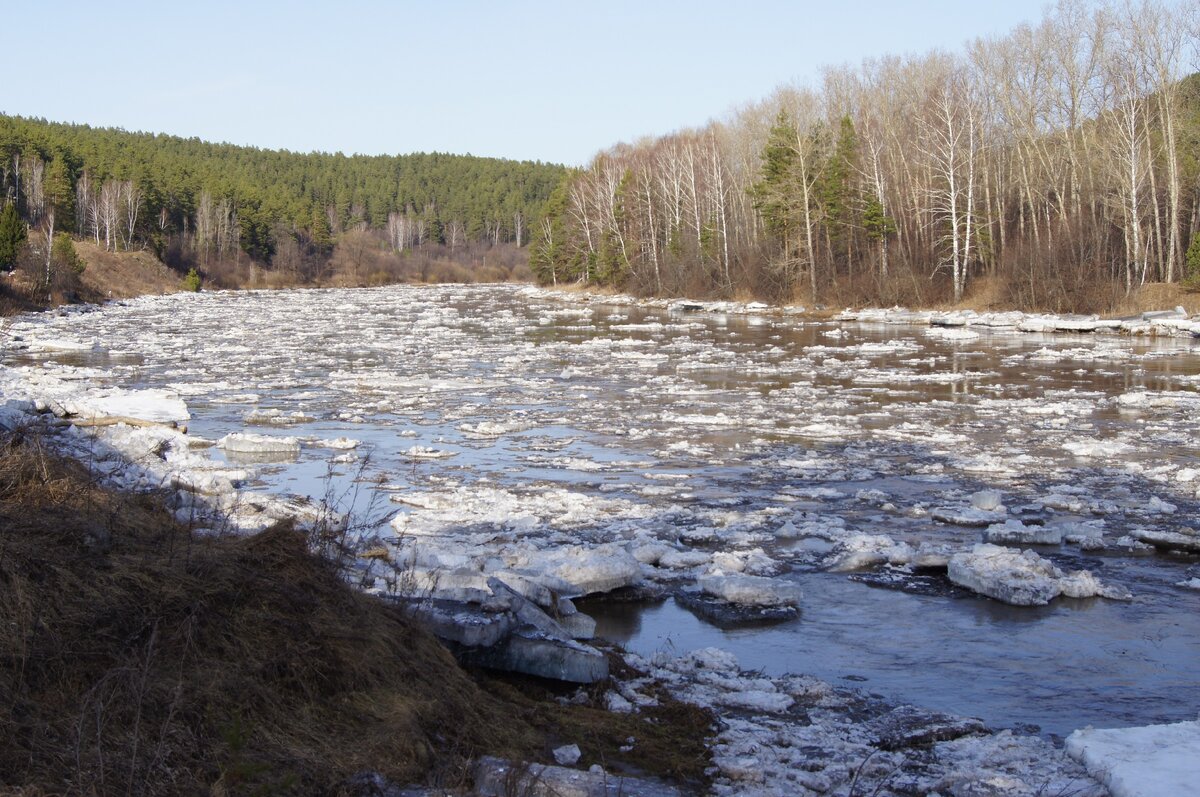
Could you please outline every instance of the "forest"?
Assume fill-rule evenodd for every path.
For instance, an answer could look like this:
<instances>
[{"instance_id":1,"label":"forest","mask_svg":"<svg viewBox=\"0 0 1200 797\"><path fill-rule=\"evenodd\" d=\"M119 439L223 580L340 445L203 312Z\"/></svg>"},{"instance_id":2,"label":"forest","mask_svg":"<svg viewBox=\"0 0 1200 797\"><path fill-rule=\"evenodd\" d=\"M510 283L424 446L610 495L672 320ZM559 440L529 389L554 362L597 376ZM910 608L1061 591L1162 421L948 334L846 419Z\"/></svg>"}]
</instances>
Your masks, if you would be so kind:
<instances>
[{"instance_id":1,"label":"forest","mask_svg":"<svg viewBox=\"0 0 1200 797\"><path fill-rule=\"evenodd\" d=\"M1110 309L1144 283L1200 283L1200 76L1193 75L1198 37L1194 3L1096 3L1062 0L1034 24L970 42L959 51L883 57L854 66L828 67L813 86L788 85L701 128L612 146L560 184L532 236L530 263L542 283L582 282L646 294L758 297L829 305L964 302L982 294L998 307L1092 311Z\"/></svg>"},{"instance_id":2,"label":"forest","mask_svg":"<svg viewBox=\"0 0 1200 797\"><path fill-rule=\"evenodd\" d=\"M437 153L390 156L348 156L338 153L292 153L153 134L0 115L0 200L9 215L0 218L0 269L11 269L22 254L50 281L64 265L50 256L52 246L38 245L67 233L109 251L147 248L180 273L193 269L208 282L237 285L256 269L289 284L320 282L353 270L350 281L392 281L406 274L425 279L435 267L451 277L463 277L461 263L489 261L511 269L523 260L531 219L536 219L565 169L556 165Z\"/></svg>"}]
</instances>

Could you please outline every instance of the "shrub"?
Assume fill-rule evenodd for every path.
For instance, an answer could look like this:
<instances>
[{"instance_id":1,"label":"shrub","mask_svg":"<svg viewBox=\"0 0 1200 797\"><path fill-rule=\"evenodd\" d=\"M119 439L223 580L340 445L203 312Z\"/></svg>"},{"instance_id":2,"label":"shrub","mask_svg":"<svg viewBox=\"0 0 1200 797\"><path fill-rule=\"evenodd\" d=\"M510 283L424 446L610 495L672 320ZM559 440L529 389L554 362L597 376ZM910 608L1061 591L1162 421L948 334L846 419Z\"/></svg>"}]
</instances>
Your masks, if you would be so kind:
<instances>
[{"instance_id":1,"label":"shrub","mask_svg":"<svg viewBox=\"0 0 1200 797\"><path fill-rule=\"evenodd\" d=\"M74 274L76 277L82 275L86 268L86 263L77 253L70 235L59 231L54 237L51 252L53 262L60 270Z\"/></svg>"},{"instance_id":2,"label":"shrub","mask_svg":"<svg viewBox=\"0 0 1200 797\"><path fill-rule=\"evenodd\" d=\"M190 268L183 280L183 286L186 291L197 292L200 290L202 279L199 273L195 268Z\"/></svg>"}]
</instances>

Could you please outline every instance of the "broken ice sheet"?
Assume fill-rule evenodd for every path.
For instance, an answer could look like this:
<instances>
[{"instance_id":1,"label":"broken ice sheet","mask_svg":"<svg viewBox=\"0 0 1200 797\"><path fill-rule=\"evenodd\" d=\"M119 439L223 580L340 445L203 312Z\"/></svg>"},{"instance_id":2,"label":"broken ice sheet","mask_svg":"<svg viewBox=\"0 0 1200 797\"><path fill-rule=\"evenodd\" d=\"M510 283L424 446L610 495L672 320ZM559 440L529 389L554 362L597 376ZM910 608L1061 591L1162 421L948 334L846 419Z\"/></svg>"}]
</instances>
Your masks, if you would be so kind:
<instances>
[{"instance_id":1,"label":"broken ice sheet","mask_svg":"<svg viewBox=\"0 0 1200 797\"><path fill-rule=\"evenodd\" d=\"M1081 658L1106 655L1096 618L1155 637L1200 609L1184 564L1197 508L1198 370L1188 341L1110 336L1093 320L982 313L949 314L938 328L979 334L928 333L931 313L879 309L816 325L739 302L702 302L686 313L662 303L556 294L531 287L452 285L361 290L225 293L139 298L92 313L20 317L11 325L27 346L9 352L0 380L5 400L30 401L52 414L127 390L164 390L186 404L190 437L212 440L253 432L299 440L295 461L233 466L214 450L112 430L94 432L149 463L129 482L147 487L174 482L209 500L238 491L325 496L328 462L353 450L365 472L352 478L366 494L382 481L397 524L363 532L401 559L417 547L480 573L520 567L528 577L552 578L556 552L577 551L595 572L578 573L578 590L640 578L675 590L719 571L802 585L806 614L798 624L728 637L729 644L754 647L759 633L796 633L807 645L851 652L877 636L840 637L817 621L826 593L805 583L811 576L870 591L824 569L839 555L863 574L924 566L938 579L951 558L992 537L1017 551L1030 545L1063 574L1057 587L1075 594L1124 585L1138 600L1120 610L1055 599L1046 610ZM1146 644L1137 653L1154 665L1134 673L1109 656L1104 666L1137 686L1137 701L1108 701L1098 678L1067 679L1050 652L1031 647L1056 717L1084 705L1137 706L1122 720L1145 724L1173 709L1173 651ZM940 647L955 647L958 659L983 664L1004 652L999 637L1049 621L1023 606L1025 617L995 634L896 652L957 680L936 655ZM961 615L996 618L994 600L941 601L933 595L921 622L952 627ZM285 508L265 500L242 511L247 527ZM1095 338L1018 332L1094 325ZM864 626L889 628L891 615L877 607ZM1063 579L1087 569L1100 583ZM1002 496L999 504L970 497L991 491Z\"/></svg>"}]
</instances>

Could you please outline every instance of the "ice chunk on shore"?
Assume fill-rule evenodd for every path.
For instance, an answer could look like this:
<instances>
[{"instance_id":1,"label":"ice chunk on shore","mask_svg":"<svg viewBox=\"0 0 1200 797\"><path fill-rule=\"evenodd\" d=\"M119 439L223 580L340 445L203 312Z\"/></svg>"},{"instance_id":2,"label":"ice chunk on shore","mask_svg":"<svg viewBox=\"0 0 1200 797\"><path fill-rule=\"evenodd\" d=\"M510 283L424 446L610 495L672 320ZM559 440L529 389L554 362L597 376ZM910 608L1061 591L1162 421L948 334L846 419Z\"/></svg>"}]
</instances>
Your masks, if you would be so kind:
<instances>
[{"instance_id":1,"label":"ice chunk on shore","mask_svg":"<svg viewBox=\"0 0 1200 797\"><path fill-rule=\"evenodd\" d=\"M1082 764L1091 775L1108 787L1113 797L1170 797L1194 793L1200 780L1200 721L1115 729L1084 729L1073 732L1066 740L1066 752Z\"/></svg>"},{"instance_id":2,"label":"ice chunk on shore","mask_svg":"<svg viewBox=\"0 0 1200 797\"><path fill-rule=\"evenodd\" d=\"M560 747L553 750L553 756L556 762L563 766L573 766L581 759L581 752L578 745L572 744Z\"/></svg>"},{"instance_id":3,"label":"ice chunk on shore","mask_svg":"<svg viewBox=\"0 0 1200 797\"><path fill-rule=\"evenodd\" d=\"M616 545L605 545L592 548L581 546L564 546L535 557L534 565L547 574L572 586L582 595L607 592L639 582L642 576L641 563L625 549Z\"/></svg>"},{"instance_id":4,"label":"ice chunk on shore","mask_svg":"<svg viewBox=\"0 0 1200 797\"><path fill-rule=\"evenodd\" d=\"M166 391L151 389L152 390L120 391L105 396L84 398L67 404L68 411L84 417L121 416L164 423L185 421L191 418L184 401L174 394Z\"/></svg>"}]
</instances>

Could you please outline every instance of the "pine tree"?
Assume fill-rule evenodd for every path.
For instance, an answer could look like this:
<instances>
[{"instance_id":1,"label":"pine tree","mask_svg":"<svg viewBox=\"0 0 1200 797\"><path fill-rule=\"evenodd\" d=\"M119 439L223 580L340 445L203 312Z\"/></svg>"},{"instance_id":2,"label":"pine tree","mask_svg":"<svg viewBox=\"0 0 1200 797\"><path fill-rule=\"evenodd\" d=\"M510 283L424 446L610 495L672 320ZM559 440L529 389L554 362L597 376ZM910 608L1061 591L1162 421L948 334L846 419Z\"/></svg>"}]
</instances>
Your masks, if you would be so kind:
<instances>
[{"instance_id":1,"label":"pine tree","mask_svg":"<svg viewBox=\"0 0 1200 797\"><path fill-rule=\"evenodd\" d=\"M311 215L310 234L313 245L320 253L325 254L331 249L333 244L332 233L326 212L320 208L314 208Z\"/></svg>"},{"instance_id":2,"label":"pine tree","mask_svg":"<svg viewBox=\"0 0 1200 797\"><path fill-rule=\"evenodd\" d=\"M57 225L64 229L75 229L75 194L65 152L60 152L46 165L45 184L45 192L47 204L54 211Z\"/></svg>"},{"instance_id":3,"label":"pine tree","mask_svg":"<svg viewBox=\"0 0 1200 797\"><path fill-rule=\"evenodd\" d=\"M14 267L19 253L27 237L27 228L17 211L15 204L10 202L5 204L0 213L0 270L8 271Z\"/></svg>"},{"instance_id":4,"label":"pine tree","mask_svg":"<svg viewBox=\"0 0 1200 797\"><path fill-rule=\"evenodd\" d=\"M1193 238L1186 252L1185 258L1184 281L1185 285L1192 289L1200 289L1200 234L1196 234Z\"/></svg>"},{"instance_id":5,"label":"pine tree","mask_svg":"<svg viewBox=\"0 0 1200 797\"><path fill-rule=\"evenodd\" d=\"M539 221L531 238L528 250L530 267L540 282L556 285L569 277L566 247L569 226L566 219L567 207L567 197L570 181L569 177L562 180L551 194L546 204L543 217Z\"/></svg>"},{"instance_id":6,"label":"pine tree","mask_svg":"<svg viewBox=\"0 0 1200 797\"><path fill-rule=\"evenodd\" d=\"M851 246L853 231L856 225L856 212L859 205L855 181L857 154L857 137L853 123L849 116L843 116L840 122L838 134L831 157L822 174L820 193L830 242L836 252ZM852 257L847 253L848 262Z\"/></svg>"},{"instance_id":7,"label":"pine tree","mask_svg":"<svg viewBox=\"0 0 1200 797\"><path fill-rule=\"evenodd\" d=\"M775 123L769 132L767 141L762 153L761 178L750 187L751 198L769 233L782 241L785 251L790 249L791 234L795 225L795 198L794 185L796 166L796 153L793 143L796 133L790 117L786 111L780 111Z\"/></svg>"},{"instance_id":8,"label":"pine tree","mask_svg":"<svg viewBox=\"0 0 1200 797\"><path fill-rule=\"evenodd\" d=\"M894 219L886 214L884 208L877 198L869 195L864 201L864 207L862 215L862 225L869 238L874 241L880 241L896 232L896 225Z\"/></svg>"}]
</instances>

